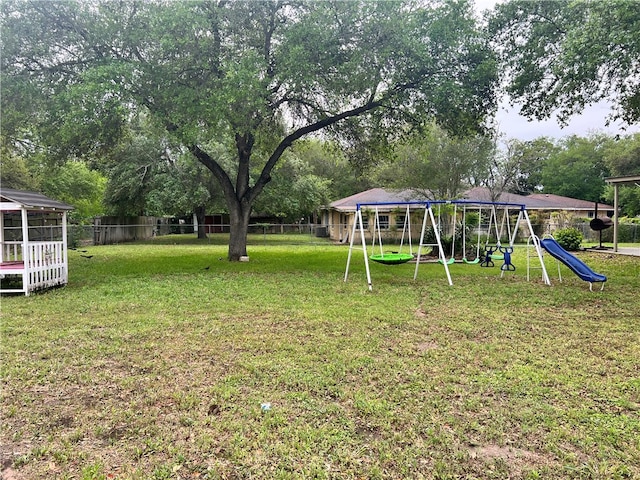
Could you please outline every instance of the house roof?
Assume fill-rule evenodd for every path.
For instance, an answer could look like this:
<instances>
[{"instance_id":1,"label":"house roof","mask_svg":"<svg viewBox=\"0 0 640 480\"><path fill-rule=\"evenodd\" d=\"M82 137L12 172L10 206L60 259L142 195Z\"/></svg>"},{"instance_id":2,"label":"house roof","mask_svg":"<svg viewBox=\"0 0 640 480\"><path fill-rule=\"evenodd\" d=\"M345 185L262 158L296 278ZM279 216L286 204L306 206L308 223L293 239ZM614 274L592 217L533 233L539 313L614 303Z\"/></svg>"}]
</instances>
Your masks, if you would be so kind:
<instances>
[{"instance_id":1,"label":"house roof","mask_svg":"<svg viewBox=\"0 0 640 480\"><path fill-rule=\"evenodd\" d=\"M40 210L71 210L75 207L47 197L39 193L35 192L3 188L0 187L0 203L8 203L17 205L21 208Z\"/></svg>"},{"instance_id":2,"label":"house roof","mask_svg":"<svg viewBox=\"0 0 640 480\"><path fill-rule=\"evenodd\" d=\"M538 193L540 194L521 195L505 192L501 192L494 201L510 203L523 204L528 210L562 210L585 211L591 211L595 210L596 202L587 201L553 194ZM489 189L482 187L475 187L464 193L463 197L470 200L487 201L491 201L491 193ZM598 202L598 210L602 211L613 210L614 206Z\"/></svg>"},{"instance_id":3,"label":"house roof","mask_svg":"<svg viewBox=\"0 0 640 480\"><path fill-rule=\"evenodd\" d=\"M553 194L544 194L532 194L524 198L539 200L548 204L550 209L578 210L591 211L595 209L596 203L594 202L571 198ZM608 210L613 210L615 207L599 202L598 201L597 209L603 211Z\"/></svg>"},{"instance_id":4,"label":"house roof","mask_svg":"<svg viewBox=\"0 0 640 480\"><path fill-rule=\"evenodd\" d=\"M527 201L528 197L516 194L505 192L498 193L497 196L493 196L490 190L484 187L475 187L464 192L462 196L465 200L487 202L500 202L524 205L528 208L538 208L543 207L547 204L539 201Z\"/></svg>"},{"instance_id":5,"label":"house roof","mask_svg":"<svg viewBox=\"0 0 640 480\"><path fill-rule=\"evenodd\" d=\"M475 187L463 193L462 198L469 201L488 202L499 202L523 205L530 210L552 210L595 211L596 203L552 194L534 194L525 196L506 192L501 193L494 197L489 189L482 187ZM387 203L392 205L387 206L392 210L394 202L424 201L424 198L419 198L417 194L410 190L387 190L380 188L374 188L336 201L330 204L330 207L339 211L355 211L358 204ZM598 202L598 210L603 212L614 209L609 205Z\"/></svg>"},{"instance_id":6,"label":"house roof","mask_svg":"<svg viewBox=\"0 0 640 480\"><path fill-rule=\"evenodd\" d=\"M392 204L396 202L400 204L413 201L424 201L424 199L418 198L417 194L410 190L389 190L381 188L373 188L330 203L330 208L340 211L355 211L358 204L362 204L385 203L390 204L388 208L393 208Z\"/></svg>"}]
</instances>

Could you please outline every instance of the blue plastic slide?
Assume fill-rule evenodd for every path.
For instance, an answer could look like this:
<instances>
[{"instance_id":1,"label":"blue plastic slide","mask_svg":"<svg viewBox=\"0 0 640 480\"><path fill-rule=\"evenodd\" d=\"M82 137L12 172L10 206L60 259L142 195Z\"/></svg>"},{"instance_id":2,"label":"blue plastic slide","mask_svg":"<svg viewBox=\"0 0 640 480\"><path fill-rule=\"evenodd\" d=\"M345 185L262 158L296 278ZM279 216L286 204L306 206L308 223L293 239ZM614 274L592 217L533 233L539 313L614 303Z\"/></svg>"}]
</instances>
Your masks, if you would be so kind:
<instances>
[{"instance_id":1,"label":"blue plastic slide","mask_svg":"<svg viewBox=\"0 0 640 480\"><path fill-rule=\"evenodd\" d=\"M566 265L570 269L580 278L584 281L591 282L606 282L607 277L601 274L595 272L582 261L567 251L553 238L546 238L541 240L541 246L551 255L559 261Z\"/></svg>"}]
</instances>

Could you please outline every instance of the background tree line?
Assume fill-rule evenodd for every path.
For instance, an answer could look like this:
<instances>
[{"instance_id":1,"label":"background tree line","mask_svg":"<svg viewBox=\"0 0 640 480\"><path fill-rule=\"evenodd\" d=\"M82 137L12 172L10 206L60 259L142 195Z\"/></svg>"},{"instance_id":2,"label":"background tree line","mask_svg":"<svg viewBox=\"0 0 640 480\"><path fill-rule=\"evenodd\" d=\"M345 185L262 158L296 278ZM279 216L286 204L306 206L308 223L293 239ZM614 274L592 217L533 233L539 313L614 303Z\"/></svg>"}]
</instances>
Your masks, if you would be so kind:
<instances>
[{"instance_id":1,"label":"background tree line","mask_svg":"<svg viewBox=\"0 0 640 480\"><path fill-rule=\"evenodd\" d=\"M612 189L605 184L605 177L636 174L640 169L640 133L617 137L595 132L588 137L570 136L559 139L542 137L529 141L509 139L499 146L493 138L484 136L452 137L435 125L395 145L385 158L359 172L353 169L345 155L331 142L315 139L299 142L275 169L272 182L256 204L256 212L278 218L285 224L307 219L323 205L375 186L413 190L427 198L455 198L468 188L481 185L496 192L556 194L584 200L613 202ZM110 214L114 215L189 216L200 206L210 213L223 213L226 207L215 184L190 154L165 143L162 137L144 136L145 129L138 132L113 151L114 159L105 156L98 164L79 159L52 166L48 161L36 155L23 156L7 148L2 156L2 185L9 188L37 190L74 205L73 219L77 222L89 222L96 215ZM640 190L634 187L621 187L621 215L640 216Z\"/></svg>"},{"instance_id":2,"label":"background tree line","mask_svg":"<svg viewBox=\"0 0 640 480\"><path fill-rule=\"evenodd\" d=\"M231 218L230 260L246 254L246 232L251 212L268 213L289 222L307 216L320 205L374 185L416 189L429 197L455 197L467 186L484 185L494 190L524 193L537 190L591 200L605 199L604 176L638 172L638 135L614 139L599 134L555 140L541 138L529 143L508 138L503 149L490 122L502 93L523 104L523 114L540 119L556 115L562 123L588 104L605 99L615 106L610 117L632 126L640 117L640 13L632 0L619 0L609 3L513 0L499 5L481 20L468 1L314 2L157 1L39 2L5 0L0 7L2 34L2 124L0 130L3 186L38 189L76 205L78 221L99 213L167 215L227 211ZM638 214L637 191L629 188L621 195L625 214Z\"/></svg>"}]
</instances>

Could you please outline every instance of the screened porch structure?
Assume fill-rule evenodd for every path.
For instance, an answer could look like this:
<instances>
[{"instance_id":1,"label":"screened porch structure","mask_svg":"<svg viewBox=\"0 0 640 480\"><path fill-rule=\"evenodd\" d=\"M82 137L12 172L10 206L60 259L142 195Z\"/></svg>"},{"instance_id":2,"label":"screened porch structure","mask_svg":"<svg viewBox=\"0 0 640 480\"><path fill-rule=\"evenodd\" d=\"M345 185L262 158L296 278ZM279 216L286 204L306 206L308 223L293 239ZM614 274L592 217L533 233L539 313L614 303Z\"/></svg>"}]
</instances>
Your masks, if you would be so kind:
<instances>
[{"instance_id":1,"label":"screened porch structure","mask_svg":"<svg viewBox=\"0 0 640 480\"><path fill-rule=\"evenodd\" d=\"M68 279L67 226L67 214L73 207L35 192L0 188L0 293L22 293L26 296L35 291L67 284Z\"/></svg>"}]
</instances>

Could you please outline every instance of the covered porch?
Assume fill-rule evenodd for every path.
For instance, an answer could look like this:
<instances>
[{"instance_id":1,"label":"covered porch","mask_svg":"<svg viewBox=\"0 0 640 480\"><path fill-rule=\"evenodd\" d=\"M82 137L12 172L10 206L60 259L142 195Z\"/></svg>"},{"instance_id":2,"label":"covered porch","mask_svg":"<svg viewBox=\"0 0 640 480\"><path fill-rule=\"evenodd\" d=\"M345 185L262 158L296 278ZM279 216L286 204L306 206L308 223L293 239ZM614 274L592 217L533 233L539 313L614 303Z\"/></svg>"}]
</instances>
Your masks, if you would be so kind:
<instances>
[{"instance_id":1,"label":"covered porch","mask_svg":"<svg viewBox=\"0 0 640 480\"><path fill-rule=\"evenodd\" d=\"M68 279L67 226L67 212L74 208L35 192L0 188L0 293L22 293L26 296L35 291L67 284Z\"/></svg>"},{"instance_id":2,"label":"covered porch","mask_svg":"<svg viewBox=\"0 0 640 480\"><path fill-rule=\"evenodd\" d=\"M619 186L623 185L634 186L640 188L640 175L629 175L631 176L612 177L606 178L605 182L614 186L614 221L613 225L614 227L613 234L614 252L619 252L618 240L619 222ZM634 255L638 253L630 253Z\"/></svg>"}]
</instances>

